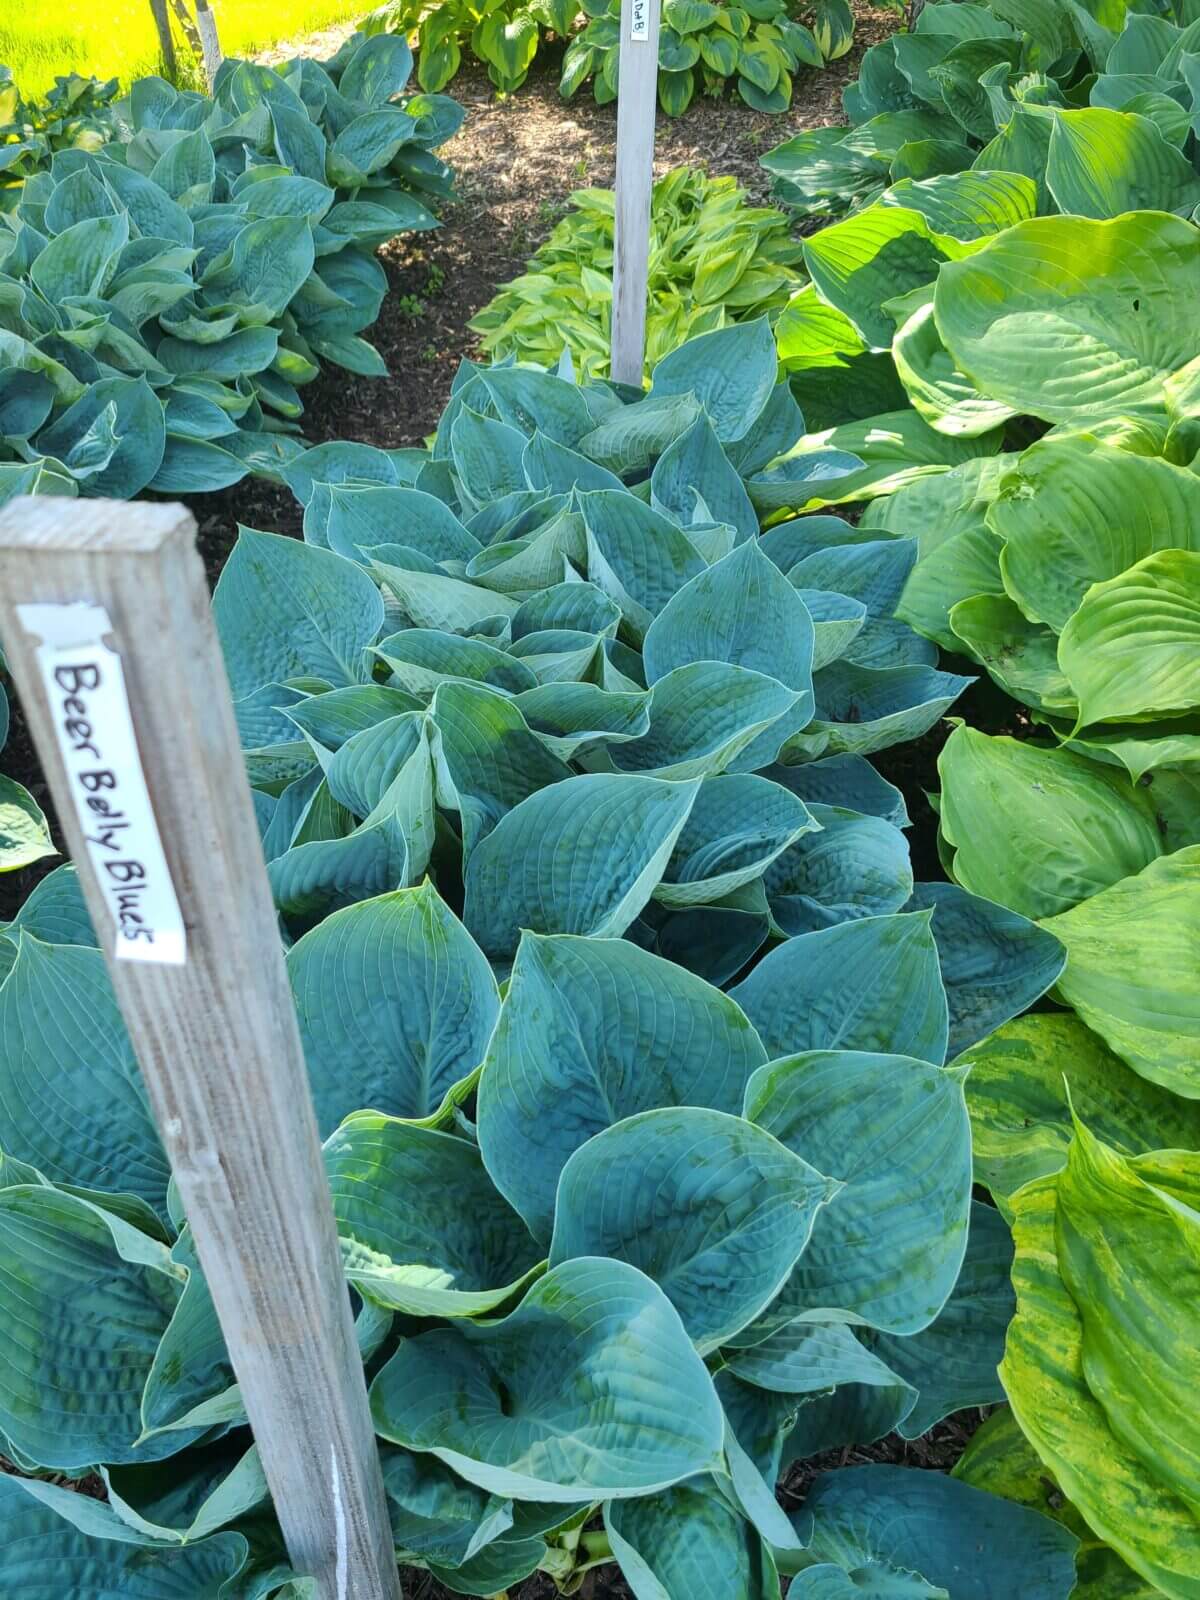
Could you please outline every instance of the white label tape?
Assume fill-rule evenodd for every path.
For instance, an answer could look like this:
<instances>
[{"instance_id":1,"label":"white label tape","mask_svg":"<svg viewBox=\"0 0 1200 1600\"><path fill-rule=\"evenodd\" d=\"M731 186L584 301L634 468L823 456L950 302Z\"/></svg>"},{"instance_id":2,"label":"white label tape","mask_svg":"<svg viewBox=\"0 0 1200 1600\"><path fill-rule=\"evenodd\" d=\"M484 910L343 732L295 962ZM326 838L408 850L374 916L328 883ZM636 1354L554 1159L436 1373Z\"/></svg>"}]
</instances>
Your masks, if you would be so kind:
<instances>
[{"instance_id":1,"label":"white label tape","mask_svg":"<svg viewBox=\"0 0 1200 1600\"><path fill-rule=\"evenodd\" d=\"M649 41L649 0L630 0L631 9L630 14L630 39L634 41Z\"/></svg>"}]
</instances>

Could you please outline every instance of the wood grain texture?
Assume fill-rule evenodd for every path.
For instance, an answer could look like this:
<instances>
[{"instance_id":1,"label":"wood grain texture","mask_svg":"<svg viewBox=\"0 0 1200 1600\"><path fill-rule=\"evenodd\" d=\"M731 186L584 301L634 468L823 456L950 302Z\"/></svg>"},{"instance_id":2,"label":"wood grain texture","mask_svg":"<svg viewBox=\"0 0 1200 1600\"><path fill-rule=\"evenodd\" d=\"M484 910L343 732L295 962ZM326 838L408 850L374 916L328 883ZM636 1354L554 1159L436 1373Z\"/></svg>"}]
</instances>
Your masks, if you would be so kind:
<instances>
[{"instance_id":1,"label":"wood grain texture","mask_svg":"<svg viewBox=\"0 0 1200 1600\"><path fill-rule=\"evenodd\" d=\"M0 634L111 974L222 1325L293 1564L316 1579L321 1600L399 1600L400 1589L379 1464L297 1025L222 659L191 516L182 506L38 498L13 501L0 515ZM17 623L17 604L88 600L105 606L123 662L136 736L151 800L187 929L187 964L170 966L112 959L113 925L82 840L32 640Z\"/></svg>"},{"instance_id":2,"label":"wood grain texture","mask_svg":"<svg viewBox=\"0 0 1200 1600\"><path fill-rule=\"evenodd\" d=\"M613 380L641 387L643 381L651 193L652 188L661 0L621 0L618 118L616 170L613 293L611 333L611 373ZM648 26L645 40L631 38L634 4L645 6Z\"/></svg>"}]
</instances>

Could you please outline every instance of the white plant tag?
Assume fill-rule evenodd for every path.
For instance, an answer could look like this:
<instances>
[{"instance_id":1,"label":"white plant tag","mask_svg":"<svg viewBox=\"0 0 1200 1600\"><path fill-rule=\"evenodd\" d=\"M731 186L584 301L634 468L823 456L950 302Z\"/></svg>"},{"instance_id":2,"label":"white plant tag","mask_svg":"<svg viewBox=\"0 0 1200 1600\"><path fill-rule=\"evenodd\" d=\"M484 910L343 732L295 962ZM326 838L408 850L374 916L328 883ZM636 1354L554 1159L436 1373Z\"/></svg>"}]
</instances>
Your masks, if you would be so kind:
<instances>
[{"instance_id":1,"label":"white plant tag","mask_svg":"<svg viewBox=\"0 0 1200 1600\"><path fill-rule=\"evenodd\" d=\"M634 41L649 41L649 0L630 0L631 7L630 16L630 39Z\"/></svg>"},{"instance_id":2,"label":"white plant tag","mask_svg":"<svg viewBox=\"0 0 1200 1600\"><path fill-rule=\"evenodd\" d=\"M186 932L150 800L133 726L120 655L103 642L112 625L104 608L87 602L18 605L17 613L24 630L42 641L36 652L52 713L54 732L67 769L73 801L92 865L116 927L115 956L123 959L179 965L186 961Z\"/></svg>"}]
</instances>

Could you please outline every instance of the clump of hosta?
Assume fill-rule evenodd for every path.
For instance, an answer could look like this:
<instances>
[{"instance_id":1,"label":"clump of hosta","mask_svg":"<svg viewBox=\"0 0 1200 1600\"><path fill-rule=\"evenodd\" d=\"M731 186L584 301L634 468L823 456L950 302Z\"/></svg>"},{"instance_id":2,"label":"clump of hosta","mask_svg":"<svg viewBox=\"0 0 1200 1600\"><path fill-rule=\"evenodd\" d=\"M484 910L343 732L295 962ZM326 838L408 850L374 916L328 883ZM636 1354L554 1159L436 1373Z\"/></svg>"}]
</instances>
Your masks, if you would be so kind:
<instances>
[{"instance_id":1,"label":"clump of hosta","mask_svg":"<svg viewBox=\"0 0 1200 1600\"><path fill-rule=\"evenodd\" d=\"M224 486L257 468L274 470L300 448L290 436L302 411L299 390L326 360L367 376L386 372L379 355L361 335L377 318L387 281L374 249L401 231L437 226L420 196L449 194L449 169L432 153L461 123L461 107L441 96L400 97L411 69L411 52L400 37L356 38L327 63L297 59L275 70L248 62L223 62L212 96L178 91L159 78L140 79L115 114L116 136L97 148L65 147L23 183L14 207L0 218L0 268L8 288L0 328L0 496L39 491L131 497L145 489L186 493Z\"/></svg>"},{"instance_id":2,"label":"clump of hosta","mask_svg":"<svg viewBox=\"0 0 1200 1600\"><path fill-rule=\"evenodd\" d=\"M774 208L748 206L745 190L731 177L711 178L698 168L677 167L658 180L652 188L646 326L646 371L689 338L765 314L776 314L803 282L801 245L789 237L788 218ZM565 346L578 370L589 378L608 375L614 248L614 196L612 190L589 188L571 194L572 208L526 265L525 272L503 287L470 323L488 356L552 366Z\"/></svg>"}]
</instances>

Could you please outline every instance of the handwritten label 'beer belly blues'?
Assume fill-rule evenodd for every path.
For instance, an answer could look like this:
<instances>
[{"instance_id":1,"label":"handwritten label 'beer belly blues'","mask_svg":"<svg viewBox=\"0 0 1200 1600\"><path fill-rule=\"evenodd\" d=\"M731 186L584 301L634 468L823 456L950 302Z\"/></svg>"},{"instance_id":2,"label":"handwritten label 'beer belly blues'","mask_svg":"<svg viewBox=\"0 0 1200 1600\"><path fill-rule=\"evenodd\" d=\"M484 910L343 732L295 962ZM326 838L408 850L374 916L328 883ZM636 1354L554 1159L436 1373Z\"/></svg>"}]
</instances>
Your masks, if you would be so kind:
<instances>
[{"instance_id":1,"label":"handwritten label 'beer belly blues'","mask_svg":"<svg viewBox=\"0 0 1200 1600\"><path fill-rule=\"evenodd\" d=\"M73 802L93 868L116 926L116 958L179 965L186 960L186 932L150 800L133 727L120 656L102 641L112 627L105 608L85 602L17 606L21 626L42 641L36 652L51 707L54 732L67 769Z\"/></svg>"},{"instance_id":2,"label":"handwritten label 'beer belly blues'","mask_svg":"<svg viewBox=\"0 0 1200 1600\"><path fill-rule=\"evenodd\" d=\"M634 41L649 41L649 0L630 0L630 38Z\"/></svg>"}]
</instances>

